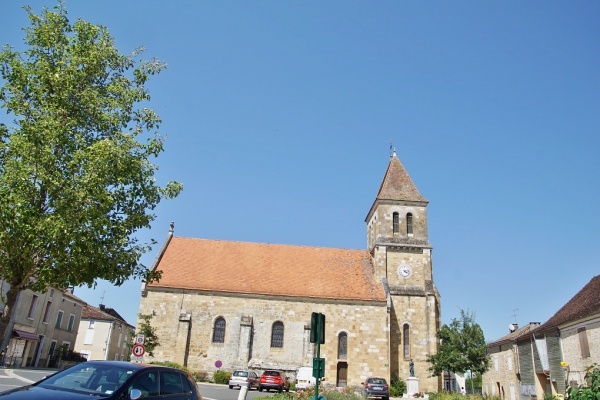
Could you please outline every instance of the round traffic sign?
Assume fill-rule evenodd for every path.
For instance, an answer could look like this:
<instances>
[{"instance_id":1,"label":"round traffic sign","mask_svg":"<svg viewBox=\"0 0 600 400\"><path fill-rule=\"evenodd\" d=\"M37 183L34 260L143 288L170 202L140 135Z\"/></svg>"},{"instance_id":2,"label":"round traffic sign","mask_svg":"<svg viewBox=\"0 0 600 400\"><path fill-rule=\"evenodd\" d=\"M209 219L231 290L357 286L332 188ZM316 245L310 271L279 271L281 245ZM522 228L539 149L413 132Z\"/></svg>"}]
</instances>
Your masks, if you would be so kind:
<instances>
[{"instance_id":1,"label":"round traffic sign","mask_svg":"<svg viewBox=\"0 0 600 400\"><path fill-rule=\"evenodd\" d=\"M132 354L137 357L142 357L145 353L145 349L144 345L140 344L137 344L133 346L132 350Z\"/></svg>"}]
</instances>

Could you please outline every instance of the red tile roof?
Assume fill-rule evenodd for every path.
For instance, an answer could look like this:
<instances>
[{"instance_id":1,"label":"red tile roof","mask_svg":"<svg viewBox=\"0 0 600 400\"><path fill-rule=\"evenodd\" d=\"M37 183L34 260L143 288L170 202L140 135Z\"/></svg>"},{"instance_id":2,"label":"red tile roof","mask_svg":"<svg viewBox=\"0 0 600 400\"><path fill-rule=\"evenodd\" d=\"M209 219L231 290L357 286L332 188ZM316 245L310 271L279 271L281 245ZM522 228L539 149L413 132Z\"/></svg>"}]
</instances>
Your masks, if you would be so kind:
<instances>
[{"instance_id":1,"label":"red tile roof","mask_svg":"<svg viewBox=\"0 0 600 400\"><path fill-rule=\"evenodd\" d=\"M555 328L566 323L572 322L589 317L600 314L600 275L597 275L560 309L546 322L535 331L544 331Z\"/></svg>"},{"instance_id":2,"label":"red tile roof","mask_svg":"<svg viewBox=\"0 0 600 400\"><path fill-rule=\"evenodd\" d=\"M123 323L133 328L133 326L126 322L114 309L110 308L106 308L106 312L101 310L88 304L86 304L82 311L82 319L98 320L105 321L118 321ZM117 315L111 315L112 313Z\"/></svg>"},{"instance_id":3,"label":"red tile roof","mask_svg":"<svg viewBox=\"0 0 600 400\"><path fill-rule=\"evenodd\" d=\"M376 282L370 255L366 250L353 250L298 246L173 237L164 248L164 253L158 255L156 268L164 273L160 281L148 284L146 288L172 288L215 292L298 297L325 299L371 301L385 302L385 294L381 282Z\"/></svg>"}]
</instances>

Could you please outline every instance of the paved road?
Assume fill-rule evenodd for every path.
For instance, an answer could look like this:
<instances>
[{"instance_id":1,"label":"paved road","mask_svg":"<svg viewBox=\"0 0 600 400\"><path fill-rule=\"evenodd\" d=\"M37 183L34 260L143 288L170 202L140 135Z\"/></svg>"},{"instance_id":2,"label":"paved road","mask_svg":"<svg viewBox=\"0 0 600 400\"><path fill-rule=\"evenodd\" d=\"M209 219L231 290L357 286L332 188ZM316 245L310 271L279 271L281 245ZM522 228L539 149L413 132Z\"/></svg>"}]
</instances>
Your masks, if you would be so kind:
<instances>
[{"instance_id":1,"label":"paved road","mask_svg":"<svg viewBox=\"0 0 600 400\"><path fill-rule=\"evenodd\" d=\"M50 369L29 369L25 368L21 369L0 368L0 392L23 386L37 381L57 371ZM240 393L240 389L229 389L227 385L219 385L207 383L199 383L198 386L202 395L204 400L238 400ZM274 392L259 392L255 389L247 392L246 400L253 400L259 397L273 396Z\"/></svg>"},{"instance_id":2,"label":"paved road","mask_svg":"<svg viewBox=\"0 0 600 400\"><path fill-rule=\"evenodd\" d=\"M0 368L0 391L5 391L16 387L20 387L37 381L57 371L56 370L34 369L18 369Z\"/></svg>"}]
</instances>

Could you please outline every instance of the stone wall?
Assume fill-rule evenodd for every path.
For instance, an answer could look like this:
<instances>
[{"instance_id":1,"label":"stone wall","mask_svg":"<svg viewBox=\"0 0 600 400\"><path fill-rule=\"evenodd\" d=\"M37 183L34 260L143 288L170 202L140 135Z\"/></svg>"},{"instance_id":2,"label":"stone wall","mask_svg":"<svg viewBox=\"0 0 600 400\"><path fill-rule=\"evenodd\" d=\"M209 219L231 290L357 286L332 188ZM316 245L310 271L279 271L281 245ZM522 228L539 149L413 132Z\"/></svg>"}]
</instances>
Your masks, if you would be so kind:
<instances>
[{"instance_id":1,"label":"stone wall","mask_svg":"<svg viewBox=\"0 0 600 400\"><path fill-rule=\"evenodd\" d=\"M326 303L290 298L253 298L240 295L206 294L164 290L153 288L141 300L140 313L146 314L156 311L156 317L151 321L162 345L154 350L154 361L172 361L187 365L191 370L213 372L218 369L230 371L239 368L249 368L260 373L265 369L282 369L292 376L299 366L311 366L316 347L309 342L310 317L312 312L322 312L326 318L326 342L321 347L321 357L325 358L325 383L336 385L338 362L348 362L348 386L359 385L369 376L384 377L389 380L389 316L385 303L368 302L356 303ZM281 321L284 325L284 348L271 348L271 330L275 321ZM226 322L224 343L212 343L215 319L222 316ZM338 359L338 335L344 331L348 336L347 359ZM216 361L222 361L221 369L215 366ZM148 356L145 361L153 361Z\"/></svg>"},{"instance_id":2,"label":"stone wall","mask_svg":"<svg viewBox=\"0 0 600 400\"><path fill-rule=\"evenodd\" d=\"M600 364L600 317L599 317L562 329L560 334L562 342L563 360L569 364L567 381L572 381L577 384L581 384L587 368L594 363ZM580 340L578 330L585 327L585 333L587 340L590 353L590 357L583 357L580 344Z\"/></svg>"},{"instance_id":3,"label":"stone wall","mask_svg":"<svg viewBox=\"0 0 600 400\"><path fill-rule=\"evenodd\" d=\"M492 348L488 348L488 355L490 355L491 365L490 370L483 374L482 381L482 390L484 395L493 396L501 396L506 399L513 400L519 399L519 393L520 383L517 375L518 371L517 352L516 346L511 343L507 343Z\"/></svg>"}]
</instances>

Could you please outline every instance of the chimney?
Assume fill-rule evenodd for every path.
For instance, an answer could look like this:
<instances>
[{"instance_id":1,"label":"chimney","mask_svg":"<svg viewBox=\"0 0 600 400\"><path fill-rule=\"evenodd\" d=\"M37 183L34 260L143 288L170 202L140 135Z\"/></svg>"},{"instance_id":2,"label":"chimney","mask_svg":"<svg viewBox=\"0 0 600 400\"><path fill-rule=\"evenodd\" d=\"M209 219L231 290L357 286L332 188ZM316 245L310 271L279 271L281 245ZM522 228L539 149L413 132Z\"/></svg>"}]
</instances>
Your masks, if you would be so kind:
<instances>
[{"instance_id":1,"label":"chimney","mask_svg":"<svg viewBox=\"0 0 600 400\"><path fill-rule=\"evenodd\" d=\"M105 306L104 304L100 304L99 307L99 308L101 311L105 311Z\"/></svg>"}]
</instances>

